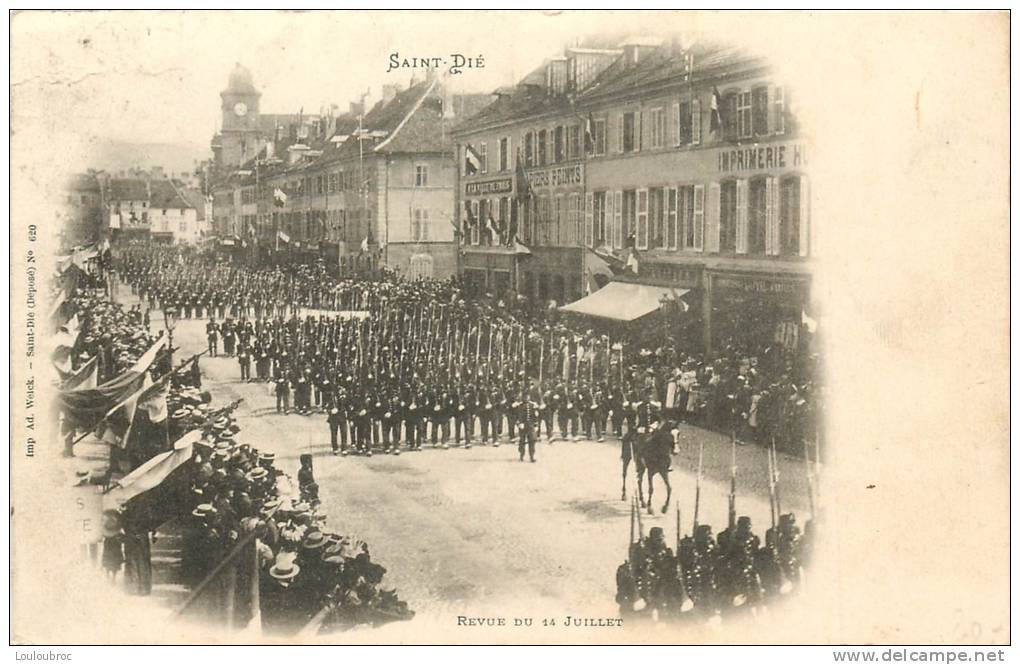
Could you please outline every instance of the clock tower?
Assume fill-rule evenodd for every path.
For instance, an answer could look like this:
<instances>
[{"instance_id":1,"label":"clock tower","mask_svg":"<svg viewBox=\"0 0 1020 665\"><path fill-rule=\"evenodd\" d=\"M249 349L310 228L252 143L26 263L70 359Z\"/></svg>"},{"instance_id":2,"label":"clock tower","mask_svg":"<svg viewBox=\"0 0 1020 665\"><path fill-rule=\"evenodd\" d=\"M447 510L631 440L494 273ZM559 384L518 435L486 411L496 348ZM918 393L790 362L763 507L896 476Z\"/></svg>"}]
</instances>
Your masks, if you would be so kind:
<instances>
[{"instance_id":1,"label":"clock tower","mask_svg":"<svg viewBox=\"0 0 1020 665\"><path fill-rule=\"evenodd\" d=\"M261 148L258 126L259 102L261 94L254 86L250 71L238 63L230 74L227 87L220 93L222 118L221 131L214 143L214 150L218 167L227 170L236 168L253 158Z\"/></svg>"}]
</instances>

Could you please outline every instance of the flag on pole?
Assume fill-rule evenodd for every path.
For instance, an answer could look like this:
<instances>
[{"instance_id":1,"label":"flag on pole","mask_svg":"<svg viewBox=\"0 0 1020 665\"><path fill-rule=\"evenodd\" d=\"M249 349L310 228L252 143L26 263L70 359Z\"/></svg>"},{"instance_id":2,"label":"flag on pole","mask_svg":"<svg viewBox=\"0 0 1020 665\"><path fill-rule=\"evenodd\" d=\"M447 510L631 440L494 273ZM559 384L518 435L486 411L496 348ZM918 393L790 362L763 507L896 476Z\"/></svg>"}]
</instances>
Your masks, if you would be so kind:
<instances>
[{"instance_id":1,"label":"flag on pole","mask_svg":"<svg viewBox=\"0 0 1020 665\"><path fill-rule=\"evenodd\" d=\"M473 175L477 173L481 170L481 159L479 154L478 154L470 143L465 146L465 171L467 175Z\"/></svg>"},{"instance_id":2,"label":"flag on pole","mask_svg":"<svg viewBox=\"0 0 1020 665\"><path fill-rule=\"evenodd\" d=\"M81 367L67 378L62 384L61 389L67 391L79 389L91 389L96 387L98 376L97 372L98 364L98 356L93 356Z\"/></svg>"},{"instance_id":3,"label":"flag on pole","mask_svg":"<svg viewBox=\"0 0 1020 665\"><path fill-rule=\"evenodd\" d=\"M465 213L464 230L464 237L468 238L471 230L476 225L477 221L474 217L470 201L465 201L464 204Z\"/></svg>"},{"instance_id":4,"label":"flag on pole","mask_svg":"<svg viewBox=\"0 0 1020 665\"><path fill-rule=\"evenodd\" d=\"M194 444L202 438L202 430L196 429L186 434L175 442L172 450L158 454L116 482L115 486L103 497L104 509L117 509L136 497L157 487L176 469L190 460L192 456Z\"/></svg>"},{"instance_id":5,"label":"flag on pole","mask_svg":"<svg viewBox=\"0 0 1020 665\"><path fill-rule=\"evenodd\" d=\"M816 333L818 326L817 320L809 316L806 311L802 309L801 323L806 326L809 332L813 334Z\"/></svg>"},{"instance_id":6,"label":"flag on pole","mask_svg":"<svg viewBox=\"0 0 1020 665\"><path fill-rule=\"evenodd\" d=\"M594 120L591 112L589 112L585 124L585 149L587 153L592 153L594 150Z\"/></svg>"},{"instance_id":7,"label":"flag on pole","mask_svg":"<svg viewBox=\"0 0 1020 665\"><path fill-rule=\"evenodd\" d=\"M631 249L628 258L626 262L625 267L630 270L636 275L638 274L639 270L639 261L636 249Z\"/></svg>"},{"instance_id":8,"label":"flag on pole","mask_svg":"<svg viewBox=\"0 0 1020 665\"><path fill-rule=\"evenodd\" d=\"M285 243L290 244L290 238L288 234L281 230L277 230L277 238Z\"/></svg>"},{"instance_id":9,"label":"flag on pole","mask_svg":"<svg viewBox=\"0 0 1020 665\"><path fill-rule=\"evenodd\" d=\"M523 201L533 197L533 192L526 174L523 163L521 159L520 149L518 149L516 159L515 181L514 185L517 201Z\"/></svg>"},{"instance_id":10,"label":"flag on pole","mask_svg":"<svg viewBox=\"0 0 1020 665\"><path fill-rule=\"evenodd\" d=\"M151 387L152 383L147 373L141 377L141 385L104 415L102 433L99 438L109 445L125 448L130 437L130 433L141 396Z\"/></svg>"},{"instance_id":11,"label":"flag on pole","mask_svg":"<svg viewBox=\"0 0 1020 665\"><path fill-rule=\"evenodd\" d=\"M511 199L510 204L510 218L506 236L506 245L509 247L514 247L514 243L517 242L518 228L519 202L515 199Z\"/></svg>"},{"instance_id":12,"label":"flag on pole","mask_svg":"<svg viewBox=\"0 0 1020 665\"><path fill-rule=\"evenodd\" d=\"M145 390L141 395L138 400L137 408L145 410L151 423L159 423L165 421L168 416L167 398L169 394L170 386L170 375L154 383Z\"/></svg>"},{"instance_id":13,"label":"flag on pole","mask_svg":"<svg viewBox=\"0 0 1020 665\"><path fill-rule=\"evenodd\" d=\"M710 103L710 131L713 133L717 133L722 129L721 104L721 97L718 88L714 86Z\"/></svg>"}]
</instances>

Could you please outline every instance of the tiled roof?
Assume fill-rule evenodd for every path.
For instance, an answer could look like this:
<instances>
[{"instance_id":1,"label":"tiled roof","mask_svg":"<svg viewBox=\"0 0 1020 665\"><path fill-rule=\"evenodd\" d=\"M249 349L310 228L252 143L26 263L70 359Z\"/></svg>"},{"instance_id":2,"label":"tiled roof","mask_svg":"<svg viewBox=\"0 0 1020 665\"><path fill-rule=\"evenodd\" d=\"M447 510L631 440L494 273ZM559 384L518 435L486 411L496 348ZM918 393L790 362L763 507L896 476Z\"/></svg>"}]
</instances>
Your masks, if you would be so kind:
<instances>
[{"instance_id":1,"label":"tiled roof","mask_svg":"<svg viewBox=\"0 0 1020 665\"><path fill-rule=\"evenodd\" d=\"M99 191L99 179L92 173L84 174L78 173L71 176L68 185L69 189L76 191Z\"/></svg>"},{"instance_id":2,"label":"tiled roof","mask_svg":"<svg viewBox=\"0 0 1020 665\"><path fill-rule=\"evenodd\" d=\"M188 202L189 206L195 208L197 212L197 220L204 220L205 206L205 197L200 190L192 188L181 188L180 192Z\"/></svg>"},{"instance_id":3,"label":"tiled roof","mask_svg":"<svg viewBox=\"0 0 1020 665\"><path fill-rule=\"evenodd\" d=\"M433 115L436 119L441 118L441 104L438 96L426 98L433 86L433 82L423 81L397 93L388 103L378 102L363 118L361 125L363 132L380 132L380 137L361 140L363 151L367 153L386 141L385 151L428 150L441 134L426 119ZM358 139L353 137L341 143L328 143L320 157L313 162L315 166L334 163L359 154ZM411 113L417 108L415 115L419 118L408 118ZM357 128L356 122L350 132L355 132ZM399 127L401 132L393 136ZM402 135L407 131L407 139Z\"/></svg>"},{"instance_id":4,"label":"tiled roof","mask_svg":"<svg viewBox=\"0 0 1020 665\"><path fill-rule=\"evenodd\" d=\"M457 128L458 134L483 127L500 123L548 113L566 111L570 110L570 105L565 96L549 96L544 88L530 85L517 87L512 95L500 95L497 100L463 122Z\"/></svg>"},{"instance_id":5,"label":"tiled roof","mask_svg":"<svg viewBox=\"0 0 1020 665\"><path fill-rule=\"evenodd\" d=\"M667 46L650 51L634 64L629 64L621 57L597 77L590 86L581 93L579 99L582 103L599 97L625 93L640 86L659 85L683 81L686 74L685 52L675 52ZM693 46L690 50L694 60L693 79L725 75L727 69L735 69L757 61L749 54L736 47L721 47L705 44Z\"/></svg>"},{"instance_id":6,"label":"tiled roof","mask_svg":"<svg viewBox=\"0 0 1020 665\"><path fill-rule=\"evenodd\" d=\"M115 178L110 180L109 199L116 201L140 201L147 200L149 195L146 180L139 178Z\"/></svg>"},{"instance_id":7,"label":"tiled roof","mask_svg":"<svg viewBox=\"0 0 1020 665\"><path fill-rule=\"evenodd\" d=\"M151 197L149 203L149 208L164 209L170 208L175 209L189 208L193 207L181 194L178 188L168 180L155 180L151 182Z\"/></svg>"}]
</instances>

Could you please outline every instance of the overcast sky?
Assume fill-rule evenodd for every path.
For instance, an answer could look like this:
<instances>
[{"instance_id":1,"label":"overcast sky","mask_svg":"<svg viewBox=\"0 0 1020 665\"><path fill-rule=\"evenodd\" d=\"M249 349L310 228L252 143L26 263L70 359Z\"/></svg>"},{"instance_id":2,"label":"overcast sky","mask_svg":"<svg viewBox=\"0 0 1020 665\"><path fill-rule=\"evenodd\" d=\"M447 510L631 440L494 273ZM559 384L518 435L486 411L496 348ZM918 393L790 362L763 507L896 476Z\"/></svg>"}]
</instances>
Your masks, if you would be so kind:
<instances>
[{"instance_id":1,"label":"overcast sky","mask_svg":"<svg viewBox=\"0 0 1020 665\"><path fill-rule=\"evenodd\" d=\"M208 142L219 119L218 95L236 61L249 68L262 95L262 112L317 112L321 106L336 103L343 109L366 88L378 99L383 83L408 83L410 70L386 73L391 52L403 57L484 57L484 69L470 69L452 79L456 87L466 91L488 91L515 80L584 34L633 31L637 35L665 34L669 28L683 28L677 15L668 16L637 13L626 15L460 12L399 13L285 12L206 13L200 12L81 12L58 14L23 14L14 20L24 29L46 35L16 56L13 84L23 99L45 100L41 108L15 104L15 116L49 111L49 120L62 130L71 122L75 131L86 136L145 142L159 141Z\"/></svg>"}]
</instances>

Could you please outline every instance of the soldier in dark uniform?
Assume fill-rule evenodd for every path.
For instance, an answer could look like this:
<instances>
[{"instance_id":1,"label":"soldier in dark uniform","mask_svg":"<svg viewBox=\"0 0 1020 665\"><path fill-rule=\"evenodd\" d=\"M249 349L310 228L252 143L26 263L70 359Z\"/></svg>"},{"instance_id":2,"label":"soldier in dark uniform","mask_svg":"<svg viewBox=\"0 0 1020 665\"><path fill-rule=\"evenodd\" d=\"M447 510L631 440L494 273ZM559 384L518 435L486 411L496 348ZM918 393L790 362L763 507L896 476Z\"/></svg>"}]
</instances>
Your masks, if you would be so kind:
<instances>
[{"instance_id":1,"label":"soldier in dark uniform","mask_svg":"<svg viewBox=\"0 0 1020 665\"><path fill-rule=\"evenodd\" d=\"M208 345L208 350L211 357L216 357L218 350L218 326L214 320L210 319L206 326L206 330Z\"/></svg>"},{"instance_id":2,"label":"soldier in dark uniform","mask_svg":"<svg viewBox=\"0 0 1020 665\"><path fill-rule=\"evenodd\" d=\"M639 593L651 609L662 610L665 606L669 598L669 592L676 568L676 561L672 551L666 544L662 527L652 527L641 548L641 560L639 566L640 575L637 581Z\"/></svg>"},{"instance_id":3,"label":"soldier in dark uniform","mask_svg":"<svg viewBox=\"0 0 1020 665\"><path fill-rule=\"evenodd\" d=\"M640 435L649 432L653 423L658 422L661 415L661 404L655 398L655 394L653 389L649 389L647 397L644 401L632 402L632 406L635 412L637 431Z\"/></svg>"},{"instance_id":4,"label":"soldier in dark uniform","mask_svg":"<svg viewBox=\"0 0 1020 665\"><path fill-rule=\"evenodd\" d=\"M506 393L503 387L497 384L493 388L491 395L491 402L493 406L490 415L490 427L493 445L498 444L504 433L504 417L507 411L508 401ZM512 440L515 432L506 432L507 437Z\"/></svg>"},{"instance_id":5,"label":"soldier in dark uniform","mask_svg":"<svg viewBox=\"0 0 1020 665\"><path fill-rule=\"evenodd\" d=\"M368 395L356 397L354 403L357 410L354 415L355 433L355 438L354 445L357 452L371 456L372 419L370 413L373 406L373 401Z\"/></svg>"},{"instance_id":6,"label":"soldier in dark uniform","mask_svg":"<svg viewBox=\"0 0 1020 665\"><path fill-rule=\"evenodd\" d=\"M721 585L732 607L740 607L746 605L752 608L760 604L764 598L764 590L756 564L760 542L758 538L751 530L751 519L742 515L738 520L735 530L729 538L724 556L725 560L722 570L725 577Z\"/></svg>"},{"instance_id":7,"label":"soldier in dark uniform","mask_svg":"<svg viewBox=\"0 0 1020 665\"><path fill-rule=\"evenodd\" d=\"M494 446L498 446L498 441L496 437L495 410L496 392L493 387L490 384L481 390L477 401L478 407L480 426L480 434L482 445L487 441Z\"/></svg>"},{"instance_id":8,"label":"soldier in dark uniform","mask_svg":"<svg viewBox=\"0 0 1020 665\"><path fill-rule=\"evenodd\" d=\"M558 419L561 437L565 440L571 438L578 439L576 391L561 385L560 390L564 396L560 406Z\"/></svg>"},{"instance_id":9,"label":"soldier in dark uniform","mask_svg":"<svg viewBox=\"0 0 1020 665\"><path fill-rule=\"evenodd\" d=\"M558 418L565 402L565 397L562 384L558 383L551 390L551 394L547 402L547 429L549 433L549 441L552 442L554 438L552 432L552 423L554 415ZM559 436L564 437L564 433L561 428Z\"/></svg>"},{"instance_id":10,"label":"soldier in dark uniform","mask_svg":"<svg viewBox=\"0 0 1020 665\"><path fill-rule=\"evenodd\" d=\"M246 348L242 348L238 354L238 362L240 369L241 381L250 381L251 362L251 358Z\"/></svg>"},{"instance_id":11,"label":"soldier in dark uniform","mask_svg":"<svg viewBox=\"0 0 1020 665\"><path fill-rule=\"evenodd\" d=\"M637 421L637 405L641 400L637 392L632 386L628 386L623 391L624 398L622 403L623 415L627 428L627 433L633 433L637 428L636 419Z\"/></svg>"},{"instance_id":12,"label":"soldier in dark uniform","mask_svg":"<svg viewBox=\"0 0 1020 665\"><path fill-rule=\"evenodd\" d=\"M423 393L420 389L416 390L405 386L403 392L402 401L405 420L405 433L408 450L419 450L424 434L424 422L422 416L425 398Z\"/></svg>"},{"instance_id":13,"label":"soldier in dark uniform","mask_svg":"<svg viewBox=\"0 0 1020 665\"><path fill-rule=\"evenodd\" d=\"M541 425L545 424L545 437L547 442L551 444L553 439L553 432L554 410L552 403L553 390L547 384L539 388L541 389L539 408L539 426L537 433L541 438Z\"/></svg>"},{"instance_id":14,"label":"soldier in dark uniform","mask_svg":"<svg viewBox=\"0 0 1020 665\"><path fill-rule=\"evenodd\" d=\"M788 580L795 584L801 580L801 530L793 513L786 513L779 516L779 530L776 547L780 567Z\"/></svg>"},{"instance_id":15,"label":"soldier in dark uniform","mask_svg":"<svg viewBox=\"0 0 1020 665\"><path fill-rule=\"evenodd\" d=\"M383 422L384 416L388 409L388 404L386 396L382 392L382 388L377 386L374 380L374 375L368 374L368 381L369 389L373 392L372 396L368 398L369 407L368 411L370 430L370 450L374 450L378 448L384 448L382 430L383 432Z\"/></svg>"},{"instance_id":16,"label":"soldier in dark uniform","mask_svg":"<svg viewBox=\"0 0 1020 665\"><path fill-rule=\"evenodd\" d=\"M604 440L602 426L603 426L602 407L603 396L601 391L595 384L586 388L583 392L584 401L581 403L584 409L583 420L583 426L585 437L591 440L596 438L600 442Z\"/></svg>"},{"instance_id":17,"label":"soldier in dark uniform","mask_svg":"<svg viewBox=\"0 0 1020 665\"><path fill-rule=\"evenodd\" d=\"M223 340L224 353L229 356L233 356L235 352L235 348L236 334L234 324L228 320L223 323L221 331Z\"/></svg>"},{"instance_id":18,"label":"soldier in dark uniform","mask_svg":"<svg viewBox=\"0 0 1020 665\"><path fill-rule=\"evenodd\" d=\"M382 433L384 448L385 452L391 452L396 455L399 455L400 434L401 424L403 420L403 409L400 398L396 391L392 391L390 395L385 398L386 410L383 415L382 424Z\"/></svg>"},{"instance_id":19,"label":"soldier in dark uniform","mask_svg":"<svg viewBox=\"0 0 1020 665\"><path fill-rule=\"evenodd\" d=\"M519 460L523 462L526 447L531 462L536 462L535 450L538 422L539 418L538 405L522 388L520 393L519 400L515 405L518 413L517 423L518 433L518 446Z\"/></svg>"},{"instance_id":20,"label":"soldier in dark uniform","mask_svg":"<svg viewBox=\"0 0 1020 665\"><path fill-rule=\"evenodd\" d=\"M629 560L625 560L617 569L616 576L617 588L616 599L621 617L626 618L634 614L634 605L638 597L637 586L633 574L632 566Z\"/></svg>"},{"instance_id":21,"label":"soldier in dark uniform","mask_svg":"<svg viewBox=\"0 0 1020 665\"><path fill-rule=\"evenodd\" d=\"M332 452L334 455L341 454L346 454L347 449L346 415L341 409L334 406L329 412L327 420L330 430L330 439Z\"/></svg>"},{"instance_id":22,"label":"soldier in dark uniform","mask_svg":"<svg viewBox=\"0 0 1020 665\"><path fill-rule=\"evenodd\" d=\"M278 413L288 414L290 407L290 388L289 383L286 377L280 376L276 381L275 389L276 399L276 409Z\"/></svg>"},{"instance_id":23,"label":"soldier in dark uniform","mask_svg":"<svg viewBox=\"0 0 1020 665\"><path fill-rule=\"evenodd\" d=\"M698 525L695 530L694 537L685 537L682 541L679 555L684 572L688 595L694 603L695 610L705 616L714 615L718 610L718 593L717 568L719 560L719 553L709 525Z\"/></svg>"},{"instance_id":24,"label":"soldier in dark uniform","mask_svg":"<svg viewBox=\"0 0 1020 665\"><path fill-rule=\"evenodd\" d=\"M474 425L474 417L477 406L477 398L473 385L461 385L459 392L455 422L455 444L460 446L462 433L465 441L465 448L471 448Z\"/></svg>"},{"instance_id":25,"label":"soldier in dark uniform","mask_svg":"<svg viewBox=\"0 0 1020 665\"><path fill-rule=\"evenodd\" d=\"M302 372L298 377L294 387L294 391L295 411L300 414L307 415L310 410L310 399L311 387L306 375Z\"/></svg>"},{"instance_id":26,"label":"soldier in dark uniform","mask_svg":"<svg viewBox=\"0 0 1020 665\"><path fill-rule=\"evenodd\" d=\"M270 364L271 360L267 351L261 345L257 346L258 352L256 363L257 380L265 382L270 380Z\"/></svg>"},{"instance_id":27,"label":"soldier in dark uniform","mask_svg":"<svg viewBox=\"0 0 1020 665\"><path fill-rule=\"evenodd\" d=\"M448 447L447 442L449 431L449 416L446 411L448 398L446 391L441 391L437 390L434 394L431 404L430 420L432 425L431 430L431 442L434 448L439 444L440 436L440 430L442 430L441 444L443 448Z\"/></svg>"}]
</instances>

